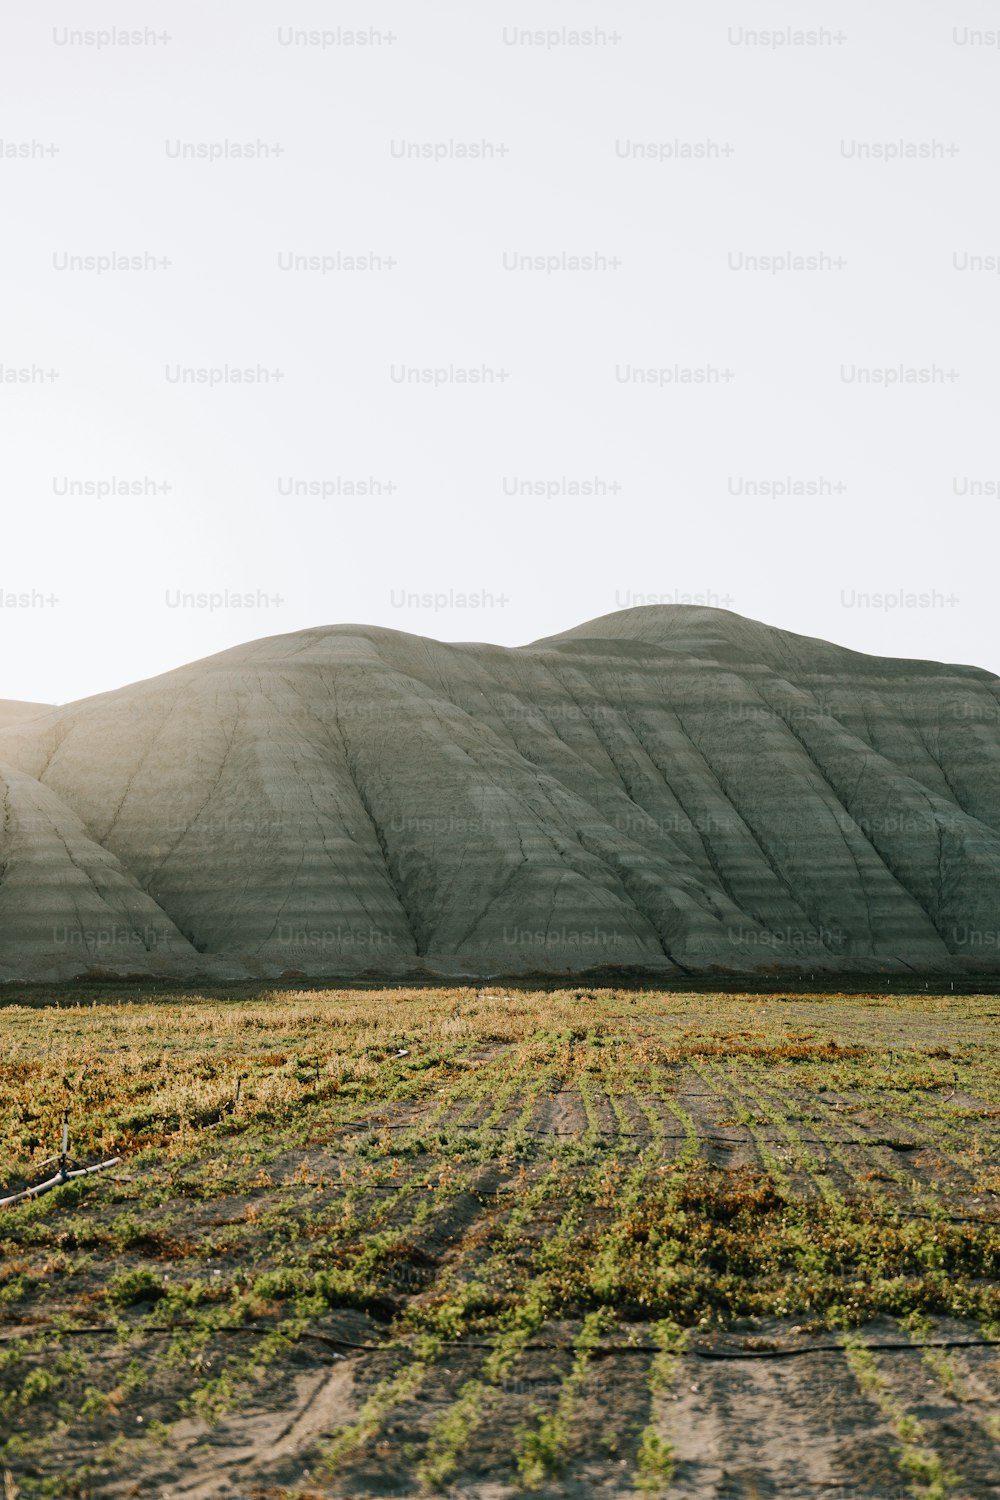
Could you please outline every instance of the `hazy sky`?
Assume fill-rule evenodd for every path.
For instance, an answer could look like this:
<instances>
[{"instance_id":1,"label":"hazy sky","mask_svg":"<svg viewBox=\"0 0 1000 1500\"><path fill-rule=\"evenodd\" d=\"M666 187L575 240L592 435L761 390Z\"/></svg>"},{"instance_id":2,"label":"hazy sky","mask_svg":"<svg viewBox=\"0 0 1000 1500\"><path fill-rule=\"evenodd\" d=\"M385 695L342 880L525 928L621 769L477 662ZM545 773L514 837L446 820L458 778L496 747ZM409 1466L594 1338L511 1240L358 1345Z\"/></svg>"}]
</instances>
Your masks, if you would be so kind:
<instances>
[{"instance_id":1,"label":"hazy sky","mask_svg":"<svg viewBox=\"0 0 1000 1500\"><path fill-rule=\"evenodd\" d=\"M0 569L0 696L62 701L126 683L256 636L354 620L450 639L521 643L637 602L706 602L868 651L1000 666L996 627L1000 252L1000 52L987 8L898 1L818 7L690 3L292 3L234 0L88 6L54 0L3 14L0 80L4 524Z\"/></svg>"}]
</instances>

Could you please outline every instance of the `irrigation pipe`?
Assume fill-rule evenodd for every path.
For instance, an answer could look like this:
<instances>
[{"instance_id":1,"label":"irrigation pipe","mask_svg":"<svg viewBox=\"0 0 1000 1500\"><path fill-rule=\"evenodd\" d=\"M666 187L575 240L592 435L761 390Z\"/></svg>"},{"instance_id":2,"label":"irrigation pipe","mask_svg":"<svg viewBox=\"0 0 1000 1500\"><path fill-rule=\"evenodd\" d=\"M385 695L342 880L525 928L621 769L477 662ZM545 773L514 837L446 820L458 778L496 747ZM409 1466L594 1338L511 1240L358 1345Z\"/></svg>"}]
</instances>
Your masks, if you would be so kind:
<instances>
[{"instance_id":1,"label":"irrigation pipe","mask_svg":"<svg viewBox=\"0 0 1000 1500\"><path fill-rule=\"evenodd\" d=\"M688 1359L723 1360L780 1359L828 1353L843 1353L843 1345L838 1343L767 1349L735 1349L722 1346L700 1346L678 1351L675 1357ZM871 1352L910 1353L930 1349L972 1349L1000 1347L1000 1339L928 1339L920 1342L881 1341L864 1343ZM52 1329L33 1325L21 1332L0 1335L0 1343L14 1342L51 1331L62 1337L120 1334L119 1325L97 1325ZM367 1353L386 1353L390 1345L352 1341L313 1331L306 1331L293 1338L292 1342L305 1339L321 1343L329 1347ZM593 1357L661 1353L660 1345L648 1344L597 1345L591 1352ZM138 1334L172 1334L201 1326L191 1321L165 1325L136 1325L129 1331ZM523 1348L533 1351L573 1352L572 1343L547 1340L530 1340ZM257 1335L261 1330L253 1325L224 1325L208 1330L212 1335ZM443 1347L458 1349L494 1349L495 1343L489 1340L442 1340Z\"/></svg>"},{"instance_id":2,"label":"irrigation pipe","mask_svg":"<svg viewBox=\"0 0 1000 1500\"><path fill-rule=\"evenodd\" d=\"M120 1163L122 1157L116 1157L91 1166L68 1171L63 1168L50 1179L0 1200L0 1207L11 1206L24 1200L38 1197L50 1190L71 1180L95 1173Z\"/></svg>"}]
</instances>

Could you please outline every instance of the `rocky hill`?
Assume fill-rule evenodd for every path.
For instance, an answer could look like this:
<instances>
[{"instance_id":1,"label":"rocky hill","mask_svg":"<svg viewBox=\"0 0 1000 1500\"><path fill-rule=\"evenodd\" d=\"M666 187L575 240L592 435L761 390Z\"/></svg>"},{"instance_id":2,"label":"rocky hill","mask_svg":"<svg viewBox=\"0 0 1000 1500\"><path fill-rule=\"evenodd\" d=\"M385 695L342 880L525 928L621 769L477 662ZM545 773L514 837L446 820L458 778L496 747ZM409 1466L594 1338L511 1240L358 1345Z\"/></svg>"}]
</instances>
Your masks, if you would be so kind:
<instances>
[{"instance_id":1,"label":"rocky hill","mask_svg":"<svg viewBox=\"0 0 1000 1500\"><path fill-rule=\"evenodd\" d=\"M712 609L666 606L621 611L523 648L437 642L380 628L336 625L255 641L142 683L55 709L0 714L0 978L62 978L95 968L120 973L493 976L617 969L663 975L725 971L957 974L1000 967L1000 679L972 667L868 657Z\"/></svg>"}]
</instances>

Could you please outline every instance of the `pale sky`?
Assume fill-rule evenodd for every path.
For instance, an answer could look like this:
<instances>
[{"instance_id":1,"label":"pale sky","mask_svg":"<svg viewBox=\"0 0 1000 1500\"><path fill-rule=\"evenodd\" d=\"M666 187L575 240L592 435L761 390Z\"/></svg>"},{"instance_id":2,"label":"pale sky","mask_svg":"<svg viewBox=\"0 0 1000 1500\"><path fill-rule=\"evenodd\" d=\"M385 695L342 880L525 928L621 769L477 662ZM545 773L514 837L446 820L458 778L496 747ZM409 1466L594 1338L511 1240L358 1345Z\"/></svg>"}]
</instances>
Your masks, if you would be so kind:
<instances>
[{"instance_id":1,"label":"pale sky","mask_svg":"<svg viewBox=\"0 0 1000 1500\"><path fill-rule=\"evenodd\" d=\"M354 7L225 0L87 9L56 0L4 14L0 69L3 471L5 500L0 575L0 697L63 701L124 684L258 636L341 622L371 623L446 639L520 644L636 602L702 601L869 652L1000 666L994 618L998 515L1000 50L977 29L986 12L924 3L803 7L712 3L384 3Z\"/></svg>"}]
</instances>

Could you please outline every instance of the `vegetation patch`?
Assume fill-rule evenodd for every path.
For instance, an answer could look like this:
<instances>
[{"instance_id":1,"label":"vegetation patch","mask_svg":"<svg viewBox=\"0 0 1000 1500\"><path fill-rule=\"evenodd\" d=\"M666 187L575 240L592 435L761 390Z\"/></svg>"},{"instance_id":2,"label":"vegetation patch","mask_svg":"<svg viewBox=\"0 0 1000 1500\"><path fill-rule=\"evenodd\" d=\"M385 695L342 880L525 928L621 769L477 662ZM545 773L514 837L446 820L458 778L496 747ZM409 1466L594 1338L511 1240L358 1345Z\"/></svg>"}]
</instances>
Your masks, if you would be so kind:
<instances>
[{"instance_id":1,"label":"vegetation patch","mask_svg":"<svg viewBox=\"0 0 1000 1500\"><path fill-rule=\"evenodd\" d=\"M832 1492L974 1497L996 1493L1000 1416L994 1371L1000 1315L1000 1072L993 1000L982 997L691 995L612 990L509 994L501 989L293 991L161 1002L117 988L71 1002L0 1010L0 1184L12 1193L50 1174L67 1113L72 1166L121 1155L121 1165L0 1211L0 1467L5 1497L160 1496L220 1480L253 1500L414 1494L588 1494L607 1484L638 1494L684 1497L720 1488L704 1432L717 1432L747 1493Z\"/></svg>"}]
</instances>

